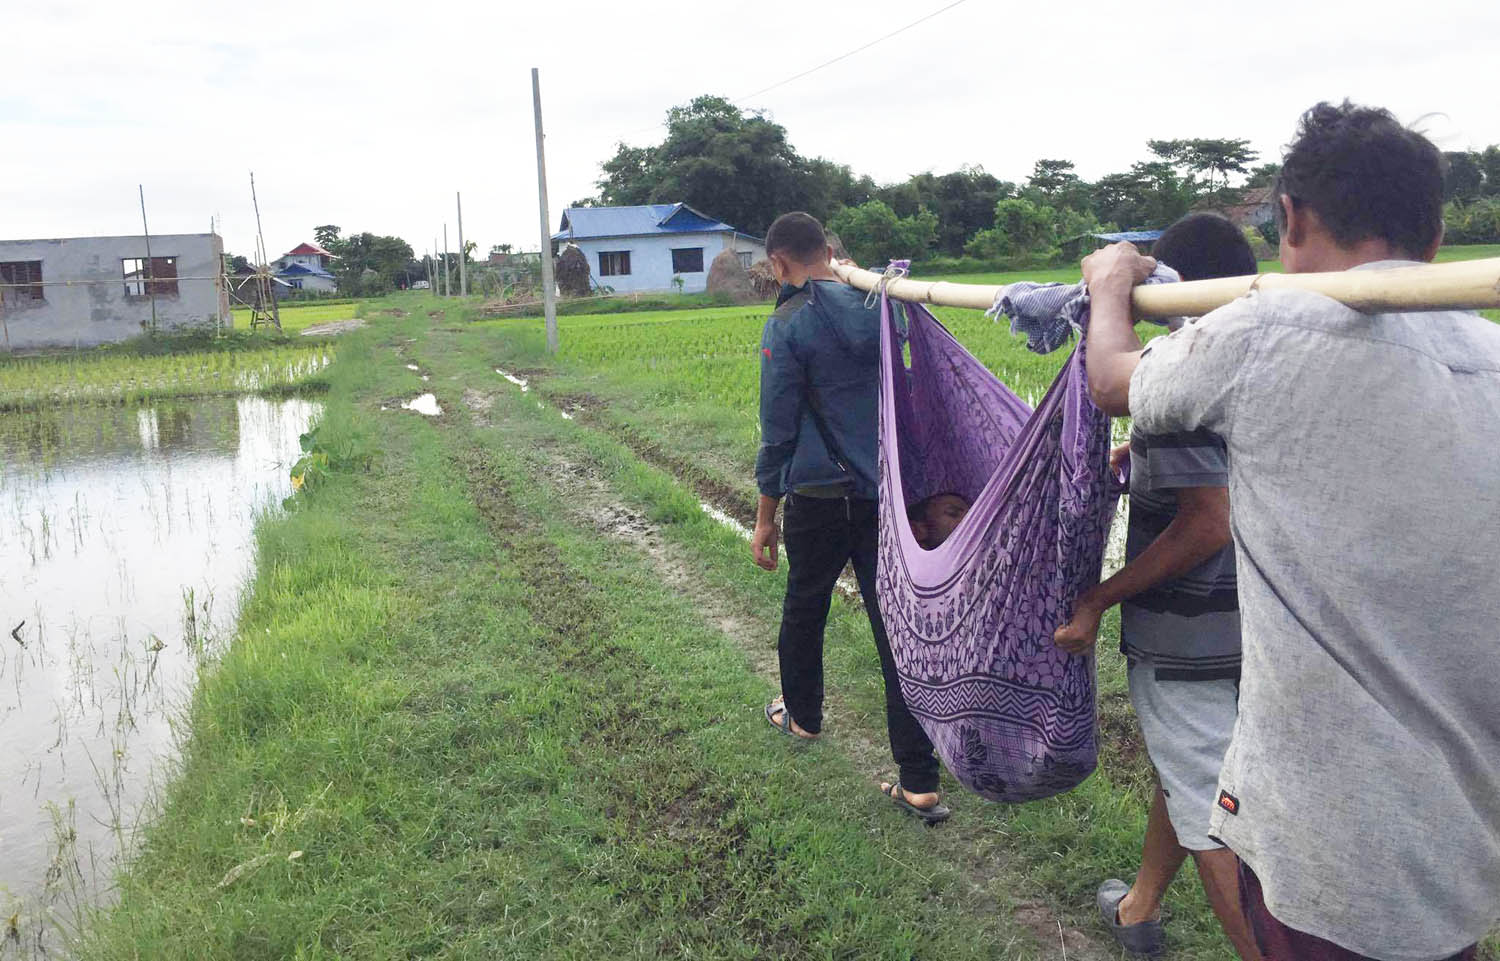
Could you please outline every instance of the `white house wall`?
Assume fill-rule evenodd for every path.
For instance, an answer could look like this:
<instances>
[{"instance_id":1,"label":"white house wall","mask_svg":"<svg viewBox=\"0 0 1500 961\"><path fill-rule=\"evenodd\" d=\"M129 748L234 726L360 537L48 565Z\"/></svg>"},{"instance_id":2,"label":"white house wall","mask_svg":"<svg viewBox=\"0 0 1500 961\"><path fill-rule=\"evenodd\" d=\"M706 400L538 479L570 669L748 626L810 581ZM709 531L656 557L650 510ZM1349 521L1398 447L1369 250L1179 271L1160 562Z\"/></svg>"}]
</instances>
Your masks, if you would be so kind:
<instances>
[{"instance_id":1,"label":"white house wall","mask_svg":"<svg viewBox=\"0 0 1500 961\"><path fill-rule=\"evenodd\" d=\"M708 271L714 258L733 242L735 250L752 252L752 261L765 258L764 245L724 232L713 232L577 240L573 241L587 257L592 278L596 284L611 287L617 293L673 291L672 277L682 276L684 292L693 293L706 291ZM674 274L672 270L672 249L703 247L703 272ZM604 276L600 273L600 252L630 251L631 274Z\"/></svg>"},{"instance_id":2,"label":"white house wall","mask_svg":"<svg viewBox=\"0 0 1500 961\"><path fill-rule=\"evenodd\" d=\"M43 302L3 308L3 322L11 349L95 345L119 341L141 334L152 322L152 297L126 295L122 261L147 257L144 236L0 241L0 262L35 261L42 262ZM222 240L214 234L151 236L152 257L175 257L178 293L174 296L159 294L154 299L159 330L233 323L226 291L222 283ZM68 286L54 285L62 281L71 282Z\"/></svg>"},{"instance_id":3,"label":"white house wall","mask_svg":"<svg viewBox=\"0 0 1500 961\"><path fill-rule=\"evenodd\" d=\"M288 275L281 278L297 289L313 292L334 292L336 288L336 279L328 278L317 275Z\"/></svg>"}]
</instances>

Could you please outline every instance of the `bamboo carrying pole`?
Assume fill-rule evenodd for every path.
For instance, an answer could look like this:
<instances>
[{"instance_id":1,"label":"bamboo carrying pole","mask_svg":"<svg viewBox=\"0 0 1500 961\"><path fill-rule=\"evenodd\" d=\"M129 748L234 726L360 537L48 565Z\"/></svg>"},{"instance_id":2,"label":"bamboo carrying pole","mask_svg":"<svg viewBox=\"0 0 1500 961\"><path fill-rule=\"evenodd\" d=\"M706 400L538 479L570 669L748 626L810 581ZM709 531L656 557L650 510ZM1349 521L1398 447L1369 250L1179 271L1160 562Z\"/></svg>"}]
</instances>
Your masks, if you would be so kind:
<instances>
[{"instance_id":1,"label":"bamboo carrying pole","mask_svg":"<svg viewBox=\"0 0 1500 961\"><path fill-rule=\"evenodd\" d=\"M1136 287L1131 297L1135 315L1144 319L1203 315L1254 290L1313 290L1365 313L1428 310L1500 308L1500 257L1386 269L1294 274L1269 274ZM990 309L1001 286L921 281L903 278L889 281L886 289L893 299L951 307ZM836 263L831 268L843 281L865 291L877 289L882 279L880 273Z\"/></svg>"}]
</instances>

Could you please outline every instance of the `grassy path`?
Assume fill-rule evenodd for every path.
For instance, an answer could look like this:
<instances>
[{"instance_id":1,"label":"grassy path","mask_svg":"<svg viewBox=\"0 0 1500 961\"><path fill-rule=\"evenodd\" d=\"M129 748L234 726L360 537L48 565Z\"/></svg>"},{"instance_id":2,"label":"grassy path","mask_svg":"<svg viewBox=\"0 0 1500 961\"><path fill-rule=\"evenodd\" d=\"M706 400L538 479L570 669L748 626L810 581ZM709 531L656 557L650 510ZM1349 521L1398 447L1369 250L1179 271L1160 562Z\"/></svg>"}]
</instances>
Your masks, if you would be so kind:
<instances>
[{"instance_id":1,"label":"grassy path","mask_svg":"<svg viewBox=\"0 0 1500 961\"><path fill-rule=\"evenodd\" d=\"M113 958L675 957L1025 958L1057 955L1055 938L1041 944L961 862L942 856L930 833L875 802L866 774L839 742L800 751L766 731L757 708L771 690L744 647L661 577L649 554L576 521L558 487L535 482L538 456L588 450L589 438L548 438L567 423L515 390L493 396L485 426L463 406L462 393L481 372L468 346L422 317L386 320L352 335L329 372L328 412L317 435L335 470L288 514L262 525L260 566L233 646L201 685L186 718L193 733L184 762L121 885L119 906L87 933L80 955ZM429 373L446 413L435 420L379 407L420 384L408 362ZM678 537L709 524L682 511ZM671 485L636 463L638 484Z\"/></svg>"}]
</instances>

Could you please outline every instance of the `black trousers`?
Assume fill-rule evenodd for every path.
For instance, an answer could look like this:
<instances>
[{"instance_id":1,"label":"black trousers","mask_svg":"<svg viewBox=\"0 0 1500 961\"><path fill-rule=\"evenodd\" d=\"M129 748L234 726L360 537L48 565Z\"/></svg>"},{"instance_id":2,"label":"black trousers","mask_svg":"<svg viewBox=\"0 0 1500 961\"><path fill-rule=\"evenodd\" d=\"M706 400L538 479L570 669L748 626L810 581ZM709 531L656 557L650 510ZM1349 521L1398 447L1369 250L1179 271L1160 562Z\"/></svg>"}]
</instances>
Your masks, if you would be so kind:
<instances>
[{"instance_id":1,"label":"black trousers","mask_svg":"<svg viewBox=\"0 0 1500 961\"><path fill-rule=\"evenodd\" d=\"M939 767L931 743L906 706L899 687L895 664L879 610L876 594L878 508L872 500L816 498L788 494L784 507L783 545L788 564L788 581L778 642L782 689L790 716L806 731L817 734L822 726L824 632L835 583L848 562L852 562L879 653L884 680L888 729L893 757L899 768L901 784L914 794L936 791Z\"/></svg>"}]
</instances>

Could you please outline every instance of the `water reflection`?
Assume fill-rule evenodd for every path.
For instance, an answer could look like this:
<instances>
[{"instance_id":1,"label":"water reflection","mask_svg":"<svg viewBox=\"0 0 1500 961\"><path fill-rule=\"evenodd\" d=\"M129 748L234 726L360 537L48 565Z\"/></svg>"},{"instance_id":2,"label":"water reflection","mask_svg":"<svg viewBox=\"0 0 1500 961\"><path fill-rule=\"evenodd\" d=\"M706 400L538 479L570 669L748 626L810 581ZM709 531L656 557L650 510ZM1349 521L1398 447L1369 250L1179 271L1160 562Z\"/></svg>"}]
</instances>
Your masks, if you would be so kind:
<instances>
[{"instance_id":1,"label":"water reflection","mask_svg":"<svg viewBox=\"0 0 1500 961\"><path fill-rule=\"evenodd\" d=\"M298 440L319 408L314 402L244 397L127 407L53 409L0 416L0 715L0 734L8 748L0 757L0 910L35 920L48 903L95 896L113 868L118 829L127 834L146 795L152 770L172 748L172 712L183 705L200 662L216 639L228 639L253 558L254 517L290 493L289 468L298 455Z\"/></svg>"}]
</instances>

